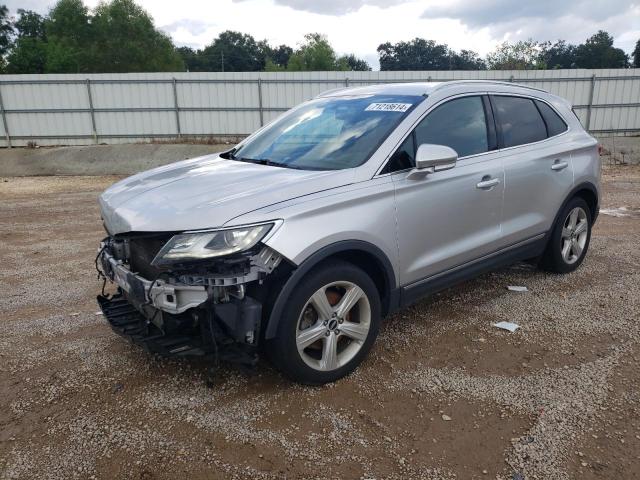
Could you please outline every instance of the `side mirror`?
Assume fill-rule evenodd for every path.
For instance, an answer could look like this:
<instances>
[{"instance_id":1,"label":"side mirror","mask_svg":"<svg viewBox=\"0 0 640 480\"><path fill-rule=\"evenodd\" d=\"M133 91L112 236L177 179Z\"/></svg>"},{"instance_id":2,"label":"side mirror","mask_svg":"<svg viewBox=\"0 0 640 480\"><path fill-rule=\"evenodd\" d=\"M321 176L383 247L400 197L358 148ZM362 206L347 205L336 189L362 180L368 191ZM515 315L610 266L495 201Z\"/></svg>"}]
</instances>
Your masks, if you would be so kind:
<instances>
[{"instance_id":1,"label":"side mirror","mask_svg":"<svg viewBox=\"0 0 640 480\"><path fill-rule=\"evenodd\" d=\"M419 146L416 155L416 171L424 173L432 173L449 169L455 167L458 157L457 152L448 146L432 144L423 144Z\"/></svg>"}]
</instances>

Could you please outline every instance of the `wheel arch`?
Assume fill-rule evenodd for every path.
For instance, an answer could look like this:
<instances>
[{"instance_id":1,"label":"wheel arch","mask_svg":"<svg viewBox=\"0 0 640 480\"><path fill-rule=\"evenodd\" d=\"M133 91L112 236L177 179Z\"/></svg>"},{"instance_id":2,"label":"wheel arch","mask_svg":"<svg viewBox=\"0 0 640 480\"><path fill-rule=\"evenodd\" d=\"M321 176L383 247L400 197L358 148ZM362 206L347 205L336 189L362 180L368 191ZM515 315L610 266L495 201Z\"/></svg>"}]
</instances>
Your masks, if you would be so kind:
<instances>
[{"instance_id":1,"label":"wheel arch","mask_svg":"<svg viewBox=\"0 0 640 480\"><path fill-rule=\"evenodd\" d=\"M565 201L562 207L572 198L577 196L584 199L589 207L591 215L592 226L594 224L598 216L599 202L598 192L595 186L591 182L586 182L579 185Z\"/></svg>"},{"instance_id":2,"label":"wheel arch","mask_svg":"<svg viewBox=\"0 0 640 480\"><path fill-rule=\"evenodd\" d=\"M558 221L560 221L560 216L565 207L573 198L578 197L584 199L590 208L592 227L597 218L599 207L599 198L597 186L590 182L582 182L574 187L565 198L564 200L558 209L551 227L547 233L547 237L545 243L547 245L556 226Z\"/></svg>"},{"instance_id":3,"label":"wheel arch","mask_svg":"<svg viewBox=\"0 0 640 480\"><path fill-rule=\"evenodd\" d=\"M313 269L329 259L339 259L357 266L366 272L373 280L380 294L383 317L398 308L399 302L399 291L397 287L395 273L391 262L382 250L373 244L359 240L348 240L337 242L324 247L313 254L294 269L283 284L268 313L267 322L264 335L265 340L274 338L277 333L279 322L286 303L293 290L303 277Z\"/></svg>"}]
</instances>

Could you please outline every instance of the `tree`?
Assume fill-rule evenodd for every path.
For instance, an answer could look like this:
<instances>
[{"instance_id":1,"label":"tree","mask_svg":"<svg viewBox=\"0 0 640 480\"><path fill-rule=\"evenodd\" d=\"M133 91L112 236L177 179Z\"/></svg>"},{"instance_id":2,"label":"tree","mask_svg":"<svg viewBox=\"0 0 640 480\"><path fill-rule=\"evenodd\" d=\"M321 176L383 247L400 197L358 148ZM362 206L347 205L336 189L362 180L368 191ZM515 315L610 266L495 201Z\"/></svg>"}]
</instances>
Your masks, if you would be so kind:
<instances>
[{"instance_id":1,"label":"tree","mask_svg":"<svg viewBox=\"0 0 640 480\"><path fill-rule=\"evenodd\" d=\"M251 35L233 31L225 31L220 34L211 44L204 48L200 55L202 59L202 69L208 71L260 71L264 69L266 59L264 49Z\"/></svg>"},{"instance_id":2,"label":"tree","mask_svg":"<svg viewBox=\"0 0 640 480\"><path fill-rule=\"evenodd\" d=\"M635 48L632 54L633 56L633 66L636 68L640 68L640 39L639 39L636 44Z\"/></svg>"},{"instance_id":3,"label":"tree","mask_svg":"<svg viewBox=\"0 0 640 480\"><path fill-rule=\"evenodd\" d=\"M576 63L579 68L624 68L628 66L628 57L625 52L621 49L613 47L613 37L607 32L601 30L587 39L585 43L578 46L576 50Z\"/></svg>"},{"instance_id":4,"label":"tree","mask_svg":"<svg viewBox=\"0 0 640 480\"><path fill-rule=\"evenodd\" d=\"M36 12L20 9L18 11L18 19L14 25L17 37L14 45L8 58L7 72L20 74L29 73L44 73L47 59L47 47L45 29L45 19Z\"/></svg>"},{"instance_id":5,"label":"tree","mask_svg":"<svg viewBox=\"0 0 640 480\"><path fill-rule=\"evenodd\" d=\"M513 43L505 42L499 45L494 51L487 55L487 62L489 69L496 70L514 70L537 69L544 68L544 64L541 60L540 55L541 48L539 44L530 39L525 41L520 41Z\"/></svg>"},{"instance_id":6,"label":"tree","mask_svg":"<svg viewBox=\"0 0 640 480\"><path fill-rule=\"evenodd\" d=\"M576 53L577 47L563 40L559 40L554 43L546 42L539 44L540 49L539 56L541 62L547 69L576 68Z\"/></svg>"},{"instance_id":7,"label":"tree","mask_svg":"<svg viewBox=\"0 0 640 480\"><path fill-rule=\"evenodd\" d=\"M18 19L15 21L14 26L15 32L18 38L23 38L27 37L32 38L45 38L45 31L44 18L39 14L33 11L21 9L17 9Z\"/></svg>"},{"instance_id":8,"label":"tree","mask_svg":"<svg viewBox=\"0 0 640 480\"><path fill-rule=\"evenodd\" d=\"M371 71L371 67L365 60L357 58L354 54L349 54L343 56L339 58L337 62L340 66L339 70L358 71Z\"/></svg>"},{"instance_id":9,"label":"tree","mask_svg":"<svg viewBox=\"0 0 640 480\"><path fill-rule=\"evenodd\" d=\"M381 70L449 70L451 65L451 56L448 46L444 44L438 44L432 40L427 40L420 38L416 38L408 42L403 41L393 44L388 42L380 45L377 49L379 56Z\"/></svg>"},{"instance_id":10,"label":"tree","mask_svg":"<svg viewBox=\"0 0 640 480\"><path fill-rule=\"evenodd\" d=\"M160 71L179 71L184 70L184 64L181 57L176 51L169 37L156 29L149 14L132 0L114 0L109 3L103 3L99 4L92 19L93 37L91 70L95 72L137 72Z\"/></svg>"},{"instance_id":11,"label":"tree","mask_svg":"<svg viewBox=\"0 0 640 480\"><path fill-rule=\"evenodd\" d=\"M82 0L59 0L50 12L45 24L45 31L47 39L46 65L45 69L47 73L65 73L88 72L92 71L90 62L95 52L92 52L91 43L92 32L89 13Z\"/></svg>"},{"instance_id":12,"label":"tree","mask_svg":"<svg viewBox=\"0 0 640 480\"><path fill-rule=\"evenodd\" d=\"M287 70L294 71L329 71L338 69L336 53L325 36L317 33L306 34L303 44L290 56L288 64Z\"/></svg>"},{"instance_id":13,"label":"tree","mask_svg":"<svg viewBox=\"0 0 640 480\"><path fill-rule=\"evenodd\" d=\"M8 8L4 5L0 5L0 57L4 58L6 54L11 46L12 41L12 37L14 30L12 20L9 16Z\"/></svg>"},{"instance_id":14,"label":"tree","mask_svg":"<svg viewBox=\"0 0 640 480\"><path fill-rule=\"evenodd\" d=\"M283 44L275 48L276 49L271 48L267 56L273 65L281 68L286 69L290 58L293 53L293 49L288 46Z\"/></svg>"},{"instance_id":15,"label":"tree","mask_svg":"<svg viewBox=\"0 0 640 480\"><path fill-rule=\"evenodd\" d=\"M399 42L395 44L387 43L379 45L378 50L381 70L476 70L485 69L486 65L476 52L469 50L462 50L458 53L451 49L445 44L439 44L432 40L416 38L408 42Z\"/></svg>"},{"instance_id":16,"label":"tree","mask_svg":"<svg viewBox=\"0 0 640 480\"><path fill-rule=\"evenodd\" d=\"M459 53L451 52L450 69L455 70L485 70L486 66L485 62L476 52L462 49Z\"/></svg>"},{"instance_id":17,"label":"tree","mask_svg":"<svg viewBox=\"0 0 640 480\"><path fill-rule=\"evenodd\" d=\"M192 48L185 46L177 48L176 47L176 51L181 58L188 72L192 72L205 71L204 62L202 55L202 50L195 50Z\"/></svg>"}]
</instances>

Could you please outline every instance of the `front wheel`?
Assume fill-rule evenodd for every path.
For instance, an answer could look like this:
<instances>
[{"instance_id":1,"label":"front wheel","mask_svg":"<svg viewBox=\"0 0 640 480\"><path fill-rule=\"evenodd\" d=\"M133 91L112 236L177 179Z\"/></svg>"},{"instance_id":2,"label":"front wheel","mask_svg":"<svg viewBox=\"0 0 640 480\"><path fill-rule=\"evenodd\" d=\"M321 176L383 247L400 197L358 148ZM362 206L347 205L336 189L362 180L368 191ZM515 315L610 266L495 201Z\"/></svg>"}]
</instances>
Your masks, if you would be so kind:
<instances>
[{"instance_id":1,"label":"front wheel","mask_svg":"<svg viewBox=\"0 0 640 480\"><path fill-rule=\"evenodd\" d=\"M352 372L362 361L370 349L378 333L381 313L380 300L376 286L367 274L354 265L340 261L332 261L319 267L304 278L291 294L279 324L277 337L267 345L267 352L275 365L286 375L295 381L307 384L321 384L334 381Z\"/></svg>"},{"instance_id":2,"label":"front wheel","mask_svg":"<svg viewBox=\"0 0 640 480\"><path fill-rule=\"evenodd\" d=\"M584 199L576 197L567 203L560 215L559 220L552 231L547 248L543 256L541 265L546 270L558 273L568 273L575 270L582 262L587 252L590 241L592 216L588 205Z\"/></svg>"}]
</instances>

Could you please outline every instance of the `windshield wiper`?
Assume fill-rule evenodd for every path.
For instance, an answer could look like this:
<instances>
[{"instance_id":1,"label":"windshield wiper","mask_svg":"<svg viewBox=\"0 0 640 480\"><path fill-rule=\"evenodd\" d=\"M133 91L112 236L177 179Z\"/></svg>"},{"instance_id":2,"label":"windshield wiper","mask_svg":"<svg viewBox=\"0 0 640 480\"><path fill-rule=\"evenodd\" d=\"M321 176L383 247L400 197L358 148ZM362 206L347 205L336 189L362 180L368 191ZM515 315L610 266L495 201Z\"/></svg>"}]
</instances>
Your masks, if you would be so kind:
<instances>
[{"instance_id":1,"label":"windshield wiper","mask_svg":"<svg viewBox=\"0 0 640 480\"><path fill-rule=\"evenodd\" d=\"M267 159L255 159L243 157L234 158L234 159L245 162L258 164L262 165L279 167L284 168L297 169L299 170L304 168L297 166L293 165L282 162L277 162Z\"/></svg>"}]
</instances>

